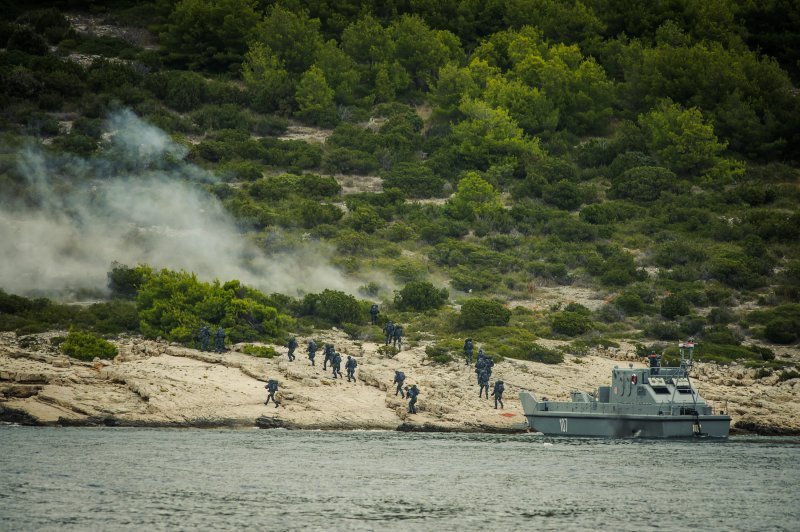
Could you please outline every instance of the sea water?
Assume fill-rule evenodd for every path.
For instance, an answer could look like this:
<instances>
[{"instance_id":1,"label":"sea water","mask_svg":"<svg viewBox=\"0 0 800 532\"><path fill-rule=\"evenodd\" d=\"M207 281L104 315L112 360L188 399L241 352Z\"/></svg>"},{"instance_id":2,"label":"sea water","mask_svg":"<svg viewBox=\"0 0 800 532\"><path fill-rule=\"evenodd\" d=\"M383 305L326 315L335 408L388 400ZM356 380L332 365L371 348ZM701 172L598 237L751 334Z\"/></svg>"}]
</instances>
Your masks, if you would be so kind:
<instances>
[{"instance_id":1,"label":"sea water","mask_svg":"<svg viewBox=\"0 0 800 532\"><path fill-rule=\"evenodd\" d=\"M800 530L800 440L788 438L733 437L726 441L674 441L555 438L533 435L433 434L361 431L341 432L265 430L198 430L107 428L40 428L0 425L0 530L401 530L755 530Z\"/></svg>"}]
</instances>

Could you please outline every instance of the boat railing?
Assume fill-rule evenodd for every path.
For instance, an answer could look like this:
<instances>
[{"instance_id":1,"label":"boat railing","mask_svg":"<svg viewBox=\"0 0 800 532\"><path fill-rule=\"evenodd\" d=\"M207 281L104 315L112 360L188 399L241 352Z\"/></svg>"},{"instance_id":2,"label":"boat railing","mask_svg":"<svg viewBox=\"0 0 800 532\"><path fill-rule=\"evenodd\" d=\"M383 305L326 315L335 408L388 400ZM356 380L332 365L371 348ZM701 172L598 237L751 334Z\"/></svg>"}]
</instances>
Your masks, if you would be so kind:
<instances>
[{"instance_id":1,"label":"boat railing","mask_svg":"<svg viewBox=\"0 0 800 532\"><path fill-rule=\"evenodd\" d=\"M721 400L719 401L707 401L707 403L710 408L712 415L728 415L729 411L728 406L728 400Z\"/></svg>"}]
</instances>

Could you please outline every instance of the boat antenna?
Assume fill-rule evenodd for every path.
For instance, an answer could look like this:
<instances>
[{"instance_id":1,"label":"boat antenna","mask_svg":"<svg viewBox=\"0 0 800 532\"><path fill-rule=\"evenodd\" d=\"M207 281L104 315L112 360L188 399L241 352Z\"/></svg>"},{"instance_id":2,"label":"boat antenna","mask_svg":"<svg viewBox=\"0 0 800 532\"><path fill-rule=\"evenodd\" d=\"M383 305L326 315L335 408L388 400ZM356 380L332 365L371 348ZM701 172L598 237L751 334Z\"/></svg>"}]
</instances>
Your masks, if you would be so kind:
<instances>
[{"instance_id":1,"label":"boat antenna","mask_svg":"<svg viewBox=\"0 0 800 532\"><path fill-rule=\"evenodd\" d=\"M687 377L693 366L693 352L696 345L694 338L690 337L687 341L679 343L680 358L681 356L680 366L685 372Z\"/></svg>"}]
</instances>

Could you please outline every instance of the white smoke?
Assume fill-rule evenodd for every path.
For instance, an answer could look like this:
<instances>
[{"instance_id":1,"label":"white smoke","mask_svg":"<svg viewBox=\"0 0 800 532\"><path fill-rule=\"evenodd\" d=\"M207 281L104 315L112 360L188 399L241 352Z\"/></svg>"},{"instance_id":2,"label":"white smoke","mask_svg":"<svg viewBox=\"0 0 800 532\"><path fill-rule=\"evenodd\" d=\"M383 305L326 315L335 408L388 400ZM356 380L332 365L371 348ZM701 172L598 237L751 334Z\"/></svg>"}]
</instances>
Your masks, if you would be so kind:
<instances>
[{"instance_id":1,"label":"white smoke","mask_svg":"<svg viewBox=\"0 0 800 532\"><path fill-rule=\"evenodd\" d=\"M294 296L327 288L355 293L357 283L347 278L329 263L325 249L315 243L301 243L291 252L272 253L269 249L260 248L245 238L217 199L202 188L200 182L215 179L207 171L181 161L188 151L162 131L144 122L128 110L113 114L107 121L106 146L101 156L90 160L49 156L36 148L28 148L18 153L19 167L38 198L36 207L18 203L0 206L0 289L19 294L63 295L84 290L101 291L106 289L108 271L113 260L131 266L142 263L158 268L181 269L196 273L202 279L238 280L267 292L279 292Z\"/></svg>"}]
</instances>

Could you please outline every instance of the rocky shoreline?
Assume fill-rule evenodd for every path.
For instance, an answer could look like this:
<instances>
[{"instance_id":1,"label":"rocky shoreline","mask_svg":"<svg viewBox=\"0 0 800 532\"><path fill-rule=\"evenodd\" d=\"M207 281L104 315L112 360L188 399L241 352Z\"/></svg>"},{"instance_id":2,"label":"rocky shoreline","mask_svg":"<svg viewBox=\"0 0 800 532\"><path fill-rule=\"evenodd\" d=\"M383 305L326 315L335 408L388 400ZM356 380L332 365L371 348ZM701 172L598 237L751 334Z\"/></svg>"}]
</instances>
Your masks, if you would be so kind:
<instances>
[{"instance_id":1,"label":"rocky shoreline","mask_svg":"<svg viewBox=\"0 0 800 532\"><path fill-rule=\"evenodd\" d=\"M505 409L495 411L492 401L478 399L473 370L456 361L447 365L432 364L424 355L424 345L414 346L391 358L380 355L377 344L350 341L341 331L329 330L314 336L318 344L331 341L344 356L349 354L359 361L356 384L333 378L321 369L321 360L312 368L301 346L293 363L286 359L283 348L275 346L280 355L272 359L256 358L233 350L221 355L189 349L178 345L132 337L117 339L119 354L113 361L81 362L62 355L51 340L64 332L54 332L18 338L12 333L0 333L0 421L25 425L179 428L270 428L330 430L386 430L432 432L479 432L507 434L528 431L517 394L521 389L537 391L554 399L566 398L572 389L591 390L608 380L612 366L639 362L629 345L614 352L596 351L584 357L567 356L564 363L554 366L508 359L497 363L493 377L506 381ZM775 375L760 378L754 370L735 365L696 364L695 381L706 399L724 406L733 418L731 434L800 435L800 378L781 382ZM405 371L408 384L417 384L422 391L416 415L406 414L406 402L395 396L392 381L395 368ZM265 406L264 382L271 377L279 380L281 407Z\"/></svg>"}]
</instances>

